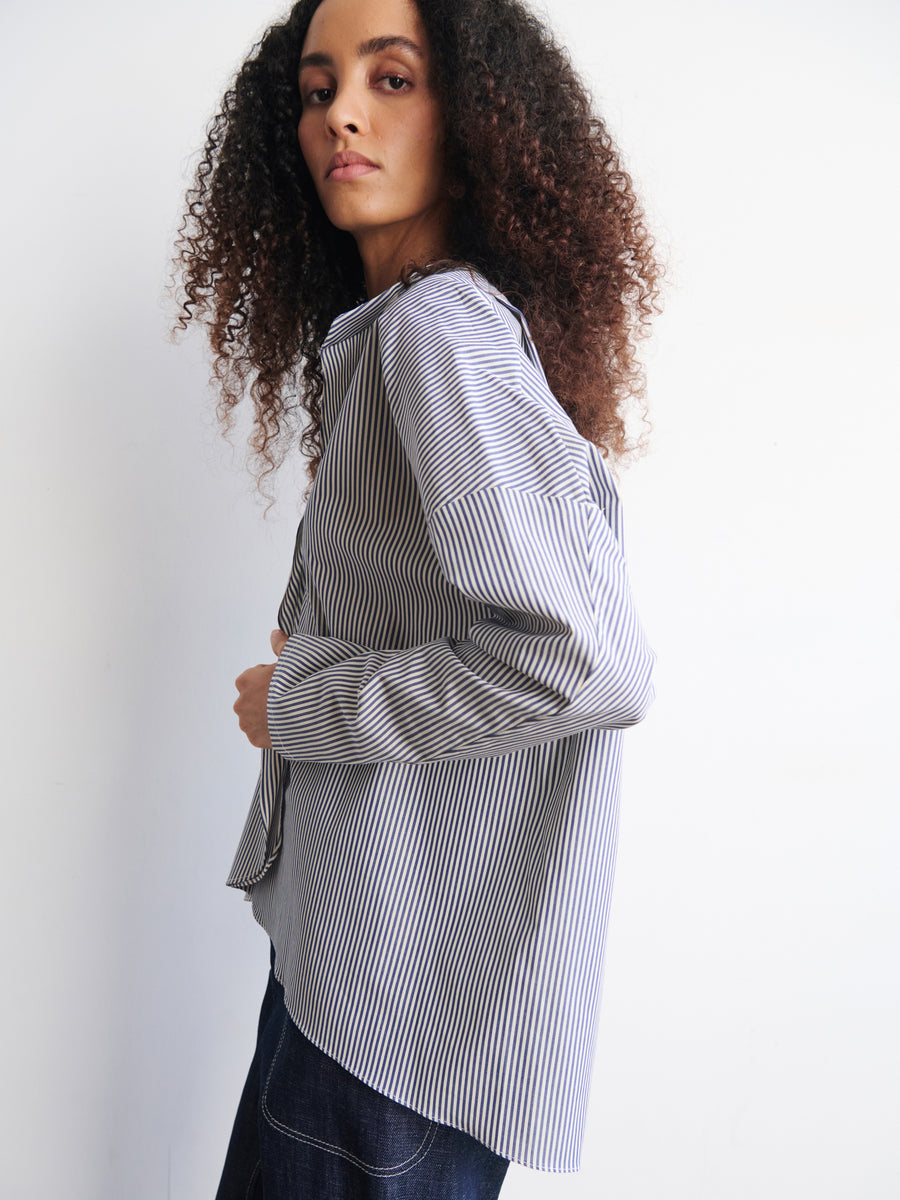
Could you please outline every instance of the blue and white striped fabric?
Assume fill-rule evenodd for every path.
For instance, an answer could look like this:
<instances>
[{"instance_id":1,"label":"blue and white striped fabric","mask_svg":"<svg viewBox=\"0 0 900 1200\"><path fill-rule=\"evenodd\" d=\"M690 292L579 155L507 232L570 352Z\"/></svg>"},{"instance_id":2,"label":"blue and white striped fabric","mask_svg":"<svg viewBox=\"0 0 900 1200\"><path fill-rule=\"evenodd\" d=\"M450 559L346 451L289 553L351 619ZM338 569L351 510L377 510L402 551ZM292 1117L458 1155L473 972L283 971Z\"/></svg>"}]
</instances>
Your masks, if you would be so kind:
<instances>
[{"instance_id":1,"label":"blue and white striped fabric","mask_svg":"<svg viewBox=\"0 0 900 1200\"><path fill-rule=\"evenodd\" d=\"M290 635L269 689L269 723L275 751L264 751L260 782L228 883L250 890L255 914L272 939L288 1009L304 1035L366 1083L430 1118L465 1130L504 1157L539 1169L574 1170L579 1161L616 841L621 728L640 720L650 698L651 657L635 616L621 552L618 499L599 452L578 435L550 392L520 314L477 274L457 270L396 286L335 321L324 344L323 457L303 520L279 623Z\"/></svg>"}]
</instances>

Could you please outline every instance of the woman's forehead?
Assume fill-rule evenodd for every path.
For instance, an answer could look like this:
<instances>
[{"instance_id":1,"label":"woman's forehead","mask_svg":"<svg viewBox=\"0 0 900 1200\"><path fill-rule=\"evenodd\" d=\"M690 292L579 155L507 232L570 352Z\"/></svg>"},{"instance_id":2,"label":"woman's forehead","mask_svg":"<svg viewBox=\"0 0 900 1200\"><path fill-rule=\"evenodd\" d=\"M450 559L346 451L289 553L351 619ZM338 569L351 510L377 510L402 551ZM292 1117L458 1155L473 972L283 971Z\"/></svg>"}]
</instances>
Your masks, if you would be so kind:
<instances>
[{"instance_id":1,"label":"woman's forehead","mask_svg":"<svg viewBox=\"0 0 900 1200\"><path fill-rule=\"evenodd\" d=\"M414 0L323 0L313 15L303 46L303 53L338 50L346 51L350 47L364 51L369 44L385 38L405 38L421 49L423 56L428 53L427 36Z\"/></svg>"}]
</instances>

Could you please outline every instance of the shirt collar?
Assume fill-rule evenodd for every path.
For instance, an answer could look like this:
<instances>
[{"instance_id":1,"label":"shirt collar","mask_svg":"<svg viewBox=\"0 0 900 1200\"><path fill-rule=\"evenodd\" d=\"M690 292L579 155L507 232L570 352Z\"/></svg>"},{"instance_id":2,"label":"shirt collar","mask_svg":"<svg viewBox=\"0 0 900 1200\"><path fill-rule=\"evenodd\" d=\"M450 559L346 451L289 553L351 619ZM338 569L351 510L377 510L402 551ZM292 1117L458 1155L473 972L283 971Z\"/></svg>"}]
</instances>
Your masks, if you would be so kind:
<instances>
[{"instance_id":1,"label":"shirt collar","mask_svg":"<svg viewBox=\"0 0 900 1200\"><path fill-rule=\"evenodd\" d=\"M373 322L381 313L391 300L405 285L399 281L374 297L362 303L353 309L338 316L333 320L323 344L323 348L334 344L361 331Z\"/></svg>"}]
</instances>

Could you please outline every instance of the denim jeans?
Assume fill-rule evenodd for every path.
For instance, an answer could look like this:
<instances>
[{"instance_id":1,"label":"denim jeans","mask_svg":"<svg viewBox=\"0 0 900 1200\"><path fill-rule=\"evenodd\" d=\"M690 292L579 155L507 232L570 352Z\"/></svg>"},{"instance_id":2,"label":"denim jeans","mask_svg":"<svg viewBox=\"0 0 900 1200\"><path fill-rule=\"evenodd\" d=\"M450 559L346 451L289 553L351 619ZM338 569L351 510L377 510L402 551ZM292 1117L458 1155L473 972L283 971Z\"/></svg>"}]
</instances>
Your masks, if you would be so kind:
<instances>
[{"instance_id":1,"label":"denim jeans","mask_svg":"<svg viewBox=\"0 0 900 1200\"><path fill-rule=\"evenodd\" d=\"M509 1163L465 1133L431 1121L368 1087L313 1045L297 1029L285 1008L282 989L271 972L260 1016L256 1050L237 1113L216 1200L494 1200L499 1194Z\"/></svg>"}]
</instances>

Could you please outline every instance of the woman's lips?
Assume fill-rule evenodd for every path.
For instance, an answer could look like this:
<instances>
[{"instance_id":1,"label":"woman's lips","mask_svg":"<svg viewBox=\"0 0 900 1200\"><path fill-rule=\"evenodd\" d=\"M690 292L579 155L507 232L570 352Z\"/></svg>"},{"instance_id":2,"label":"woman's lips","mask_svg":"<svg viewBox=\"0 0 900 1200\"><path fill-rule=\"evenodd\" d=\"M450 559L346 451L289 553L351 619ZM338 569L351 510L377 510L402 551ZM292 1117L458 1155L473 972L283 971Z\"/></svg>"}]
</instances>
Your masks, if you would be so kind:
<instances>
[{"instance_id":1,"label":"woman's lips","mask_svg":"<svg viewBox=\"0 0 900 1200\"><path fill-rule=\"evenodd\" d=\"M339 152L333 156L326 172L326 180L343 180L352 179L369 173L379 168L373 162L357 152L348 150Z\"/></svg>"},{"instance_id":2,"label":"woman's lips","mask_svg":"<svg viewBox=\"0 0 900 1200\"><path fill-rule=\"evenodd\" d=\"M372 172L378 169L374 164L363 162L354 162L349 164L335 167L328 172L326 178L331 181L336 181L352 179Z\"/></svg>"}]
</instances>

